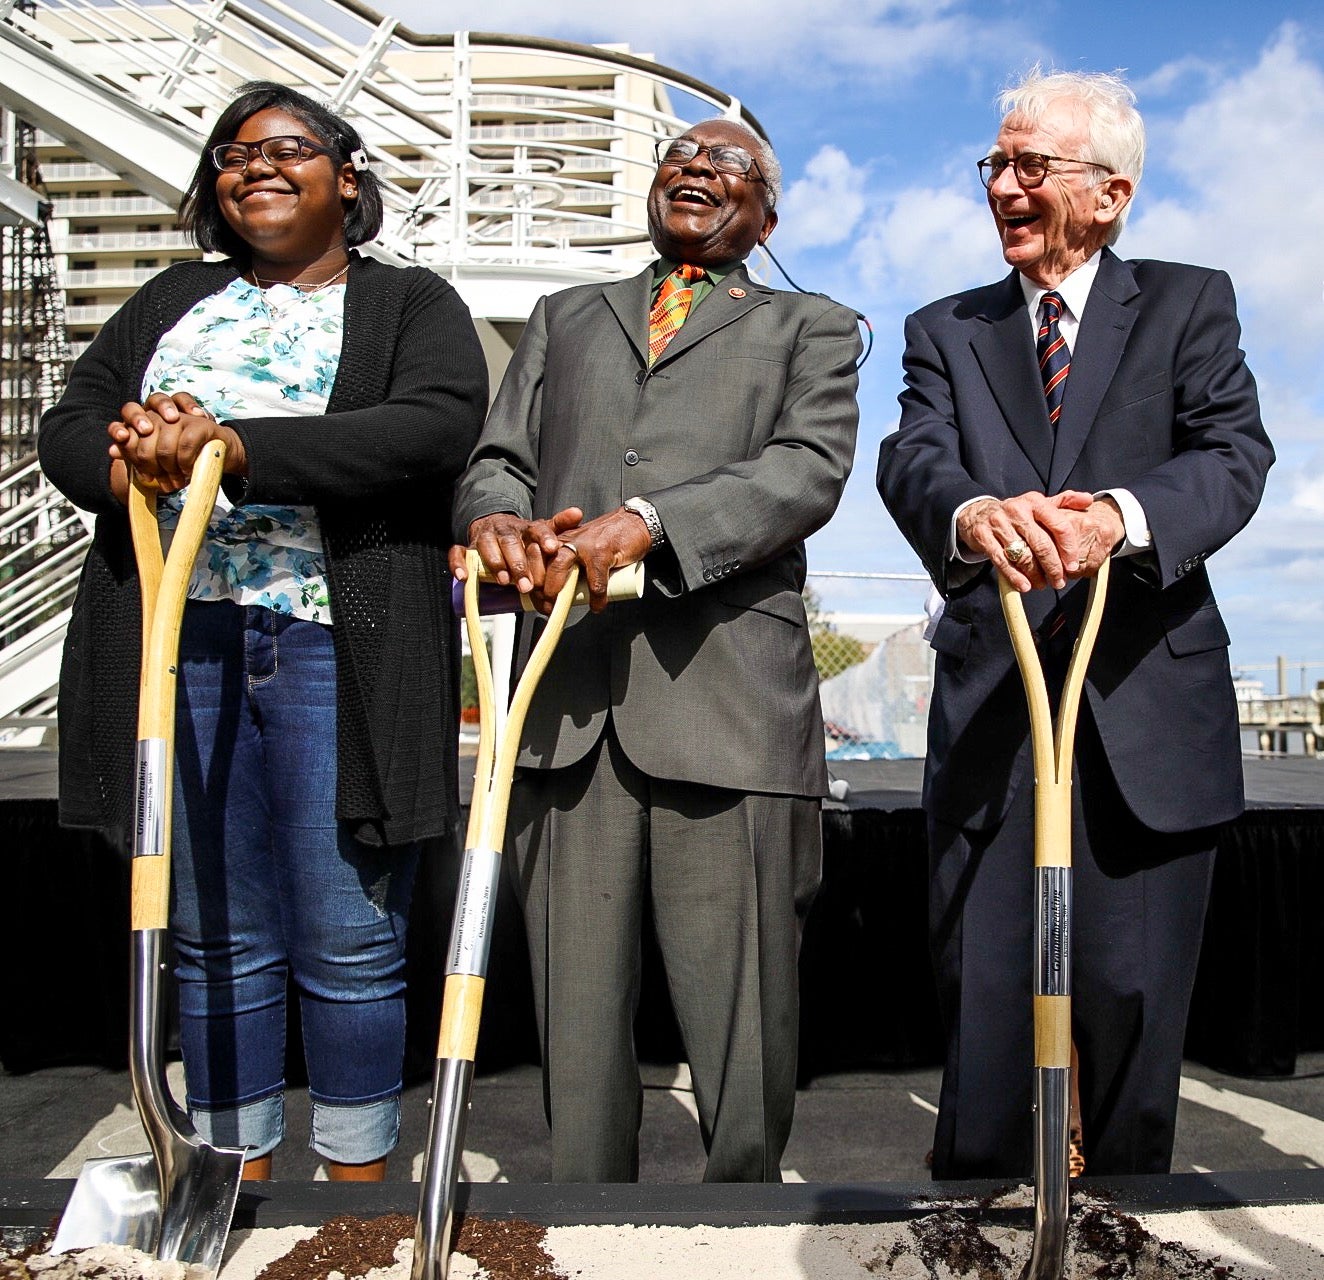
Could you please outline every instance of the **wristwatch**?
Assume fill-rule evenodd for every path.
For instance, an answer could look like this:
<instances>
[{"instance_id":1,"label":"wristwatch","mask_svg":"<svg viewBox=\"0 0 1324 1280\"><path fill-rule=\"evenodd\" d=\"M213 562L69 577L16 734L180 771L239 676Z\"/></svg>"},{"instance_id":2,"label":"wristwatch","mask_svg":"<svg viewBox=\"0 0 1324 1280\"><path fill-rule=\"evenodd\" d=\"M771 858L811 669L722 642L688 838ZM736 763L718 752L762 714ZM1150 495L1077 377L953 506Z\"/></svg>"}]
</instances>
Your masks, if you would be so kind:
<instances>
[{"instance_id":1,"label":"wristwatch","mask_svg":"<svg viewBox=\"0 0 1324 1280\"><path fill-rule=\"evenodd\" d=\"M623 503L623 507L637 514L644 522L650 537L650 550L654 550L666 542L666 536L662 523L654 505L644 498L636 496L628 499Z\"/></svg>"}]
</instances>

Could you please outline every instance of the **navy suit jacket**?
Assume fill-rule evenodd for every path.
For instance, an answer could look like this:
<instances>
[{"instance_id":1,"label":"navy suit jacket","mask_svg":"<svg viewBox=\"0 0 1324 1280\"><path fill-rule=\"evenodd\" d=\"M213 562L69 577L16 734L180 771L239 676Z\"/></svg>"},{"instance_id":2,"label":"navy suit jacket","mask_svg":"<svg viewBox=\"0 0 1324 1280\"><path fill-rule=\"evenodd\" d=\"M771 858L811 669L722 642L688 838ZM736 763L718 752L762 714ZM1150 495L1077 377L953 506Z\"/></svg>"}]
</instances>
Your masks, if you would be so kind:
<instances>
[{"instance_id":1,"label":"navy suit jacket","mask_svg":"<svg viewBox=\"0 0 1324 1280\"><path fill-rule=\"evenodd\" d=\"M1203 562L1243 527L1257 507L1274 453L1262 426L1254 381L1244 361L1231 281L1224 272L1158 261L1123 261L1105 249L1075 343L1062 414L1055 434L1049 423L1024 298L1015 271L1001 282L937 301L907 319L900 428L881 444L877 484L887 507L947 600L933 642L937 658L925 782L925 808L940 820L975 829L1000 821L1018 785L1032 785L1026 708L991 565L960 581L945 553L952 514L961 502L983 495L1007 497L1030 491L1130 489L1145 510L1153 539L1152 551L1114 560L1109 599L1086 683L1086 697L1119 789L1138 820L1156 831L1189 830L1230 819L1244 808L1237 712L1227 656L1228 637ZM1031 593L1025 604L1033 628L1060 606L1072 633L1083 611L1087 583Z\"/></svg>"}]
</instances>

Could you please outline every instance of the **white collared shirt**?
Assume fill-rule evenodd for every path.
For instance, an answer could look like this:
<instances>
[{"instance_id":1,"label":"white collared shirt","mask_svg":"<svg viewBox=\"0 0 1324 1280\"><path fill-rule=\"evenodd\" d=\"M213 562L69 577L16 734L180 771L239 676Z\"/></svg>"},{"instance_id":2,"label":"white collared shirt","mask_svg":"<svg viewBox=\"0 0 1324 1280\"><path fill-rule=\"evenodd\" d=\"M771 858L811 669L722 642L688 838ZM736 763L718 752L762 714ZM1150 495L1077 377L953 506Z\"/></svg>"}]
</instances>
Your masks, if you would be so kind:
<instances>
[{"instance_id":1,"label":"white collared shirt","mask_svg":"<svg viewBox=\"0 0 1324 1280\"><path fill-rule=\"evenodd\" d=\"M1064 310L1059 320L1059 330L1070 351L1074 351L1074 345L1085 308L1099 268L1102 250L1099 250L1053 289L1063 300ZM1020 273L1019 280L1025 298L1032 331L1032 338L1037 338L1042 300L1050 290Z\"/></svg>"}]
</instances>

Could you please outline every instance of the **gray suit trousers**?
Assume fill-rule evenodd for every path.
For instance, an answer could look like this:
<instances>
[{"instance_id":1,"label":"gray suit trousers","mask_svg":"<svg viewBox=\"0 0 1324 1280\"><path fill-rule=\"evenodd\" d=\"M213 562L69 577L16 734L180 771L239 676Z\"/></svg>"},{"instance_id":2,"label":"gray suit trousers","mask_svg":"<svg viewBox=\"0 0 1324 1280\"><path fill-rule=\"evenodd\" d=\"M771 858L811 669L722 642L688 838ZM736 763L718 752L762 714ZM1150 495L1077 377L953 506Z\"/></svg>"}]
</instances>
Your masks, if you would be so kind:
<instances>
[{"instance_id":1,"label":"gray suit trousers","mask_svg":"<svg viewBox=\"0 0 1324 1280\"><path fill-rule=\"evenodd\" d=\"M778 1181L794 1105L798 1025L798 954L803 922L820 881L822 853L819 799L756 794L648 777L626 758L610 723L589 755L564 769L520 771L512 791L507 842L527 930L543 1059L545 1104L552 1135L554 1181L631 1181L637 1177L642 1093L632 1030L639 994L642 912L651 910L692 1075L707 1161L705 1181Z\"/></svg>"}]
</instances>

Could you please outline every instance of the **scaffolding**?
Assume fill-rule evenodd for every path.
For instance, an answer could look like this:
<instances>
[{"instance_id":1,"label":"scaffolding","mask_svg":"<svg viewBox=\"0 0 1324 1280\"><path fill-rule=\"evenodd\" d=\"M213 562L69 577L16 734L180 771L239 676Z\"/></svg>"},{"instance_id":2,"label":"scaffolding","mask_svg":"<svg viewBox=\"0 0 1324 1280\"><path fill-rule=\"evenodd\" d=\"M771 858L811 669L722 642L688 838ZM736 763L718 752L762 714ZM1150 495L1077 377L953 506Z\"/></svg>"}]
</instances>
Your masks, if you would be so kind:
<instances>
[{"instance_id":1,"label":"scaffolding","mask_svg":"<svg viewBox=\"0 0 1324 1280\"><path fill-rule=\"evenodd\" d=\"M33 127L8 111L0 111L0 490L0 745L36 746L46 741L54 726L53 684L67 605L88 536L77 514L44 478L36 461L36 438L41 415L63 392L70 360L63 301L49 229L52 205L40 183Z\"/></svg>"},{"instance_id":2,"label":"scaffolding","mask_svg":"<svg viewBox=\"0 0 1324 1280\"><path fill-rule=\"evenodd\" d=\"M6 472L35 450L37 428L42 412L57 400L64 387L70 356L65 326L63 295L58 281L48 222L52 207L41 186L34 150L34 129L9 112L4 112L4 167L17 183L40 193L36 223L20 218L0 228L0 288L3 292L3 317L0 323L0 473ZM5 494L8 500L15 501L18 495Z\"/></svg>"}]
</instances>

